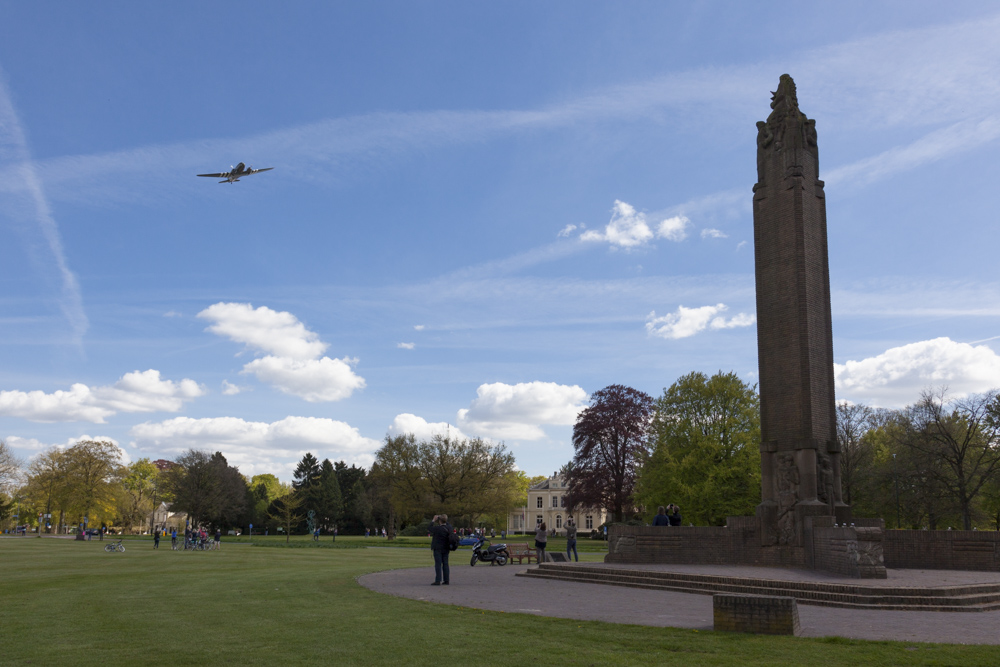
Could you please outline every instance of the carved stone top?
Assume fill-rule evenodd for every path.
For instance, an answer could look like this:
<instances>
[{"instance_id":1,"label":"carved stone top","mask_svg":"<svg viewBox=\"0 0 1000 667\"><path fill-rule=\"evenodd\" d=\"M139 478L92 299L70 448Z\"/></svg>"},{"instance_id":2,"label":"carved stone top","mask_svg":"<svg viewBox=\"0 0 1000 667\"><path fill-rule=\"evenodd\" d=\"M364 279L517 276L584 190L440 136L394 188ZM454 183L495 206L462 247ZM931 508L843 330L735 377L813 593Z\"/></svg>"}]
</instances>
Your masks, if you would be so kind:
<instances>
[{"instance_id":1,"label":"carved stone top","mask_svg":"<svg viewBox=\"0 0 1000 667\"><path fill-rule=\"evenodd\" d=\"M818 160L817 138L814 120L810 119L799 109L795 83L789 74L782 74L777 89L772 93L771 112L766 121L757 122L758 134L757 140L758 150L758 180L760 185L765 182L764 163L769 156L778 155L791 150L804 150Z\"/></svg>"}]
</instances>

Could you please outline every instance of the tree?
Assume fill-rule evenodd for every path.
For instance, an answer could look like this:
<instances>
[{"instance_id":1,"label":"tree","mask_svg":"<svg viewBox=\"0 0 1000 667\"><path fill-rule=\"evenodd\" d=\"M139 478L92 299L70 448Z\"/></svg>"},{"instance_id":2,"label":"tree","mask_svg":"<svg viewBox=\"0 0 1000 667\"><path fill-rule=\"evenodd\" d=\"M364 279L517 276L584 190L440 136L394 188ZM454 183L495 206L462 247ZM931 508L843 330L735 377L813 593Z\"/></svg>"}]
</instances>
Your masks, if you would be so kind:
<instances>
[{"instance_id":1,"label":"tree","mask_svg":"<svg viewBox=\"0 0 1000 667\"><path fill-rule=\"evenodd\" d=\"M651 454L644 463L638 480L636 497L645 507L647 516L655 513L657 507L672 502L684 508L684 516L696 524L724 525L727 516L752 514L760 499L760 432L759 399L755 387L745 383L734 373L720 372L710 378L697 371L681 377L656 400L649 440Z\"/></svg>"},{"instance_id":2,"label":"tree","mask_svg":"<svg viewBox=\"0 0 1000 667\"><path fill-rule=\"evenodd\" d=\"M907 408L902 414L902 445L929 458L926 472L940 484L957 507L965 530L971 530L976 498L988 483L1000 473L1000 421L996 417L996 406L1000 400L996 392L970 396L950 402L942 392L925 392L916 404Z\"/></svg>"},{"instance_id":3,"label":"tree","mask_svg":"<svg viewBox=\"0 0 1000 667\"><path fill-rule=\"evenodd\" d=\"M271 505L268 511L268 515L282 526L286 534L286 543L290 541L290 536L293 526L297 526L301 521L304 515L299 511L302 505L303 501L302 497L298 494L293 492L276 499Z\"/></svg>"},{"instance_id":4,"label":"tree","mask_svg":"<svg viewBox=\"0 0 1000 667\"><path fill-rule=\"evenodd\" d=\"M19 458L15 456L11 448L7 445L5 441L0 440L0 492L9 491L11 486L15 484L18 480L23 463Z\"/></svg>"},{"instance_id":5,"label":"tree","mask_svg":"<svg viewBox=\"0 0 1000 667\"><path fill-rule=\"evenodd\" d=\"M363 534L365 527L370 524L370 503L367 498L359 505L356 496L357 488L366 493L366 470L353 464L349 468L343 460L334 464L335 470L342 495L343 515L342 515L340 532L347 534ZM359 518L355 513L355 508L367 506L369 514ZM360 481L361 485L356 484Z\"/></svg>"},{"instance_id":6,"label":"tree","mask_svg":"<svg viewBox=\"0 0 1000 667\"><path fill-rule=\"evenodd\" d=\"M310 453L306 453L302 459L297 465L293 474L295 479L292 484L294 489L308 488L318 481L321 473L320 465L317 459Z\"/></svg>"},{"instance_id":7,"label":"tree","mask_svg":"<svg viewBox=\"0 0 1000 667\"><path fill-rule=\"evenodd\" d=\"M236 467L230 466L220 451L211 456L206 452L192 449L177 459L177 465L170 470L167 481L167 488L174 498L173 508L188 513L194 526L204 522L211 522L221 527L234 526L246 508L247 492L246 482Z\"/></svg>"},{"instance_id":8,"label":"tree","mask_svg":"<svg viewBox=\"0 0 1000 667\"><path fill-rule=\"evenodd\" d=\"M88 519L92 510L109 508L114 500L115 483L120 470L121 450L110 441L88 441L80 441L66 451L68 462L68 472L73 498L82 518Z\"/></svg>"},{"instance_id":9,"label":"tree","mask_svg":"<svg viewBox=\"0 0 1000 667\"><path fill-rule=\"evenodd\" d=\"M71 506L73 489L70 474L70 458L66 452L58 448L52 448L36 457L28 467L28 482L24 490L39 508L44 508L44 512L48 515L58 510L58 518L56 522L56 532L65 525L65 517Z\"/></svg>"},{"instance_id":10,"label":"tree","mask_svg":"<svg viewBox=\"0 0 1000 667\"><path fill-rule=\"evenodd\" d=\"M351 491L351 499L347 511L348 516L363 530L364 526L369 526L371 521L371 504L366 491L364 483L362 479L358 479Z\"/></svg>"},{"instance_id":11,"label":"tree","mask_svg":"<svg viewBox=\"0 0 1000 667\"><path fill-rule=\"evenodd\" d=\"M388 498L394 516L399 515L404 521L418 523L421 519L442 513L455 517L464 517L475 524L481 516L504 514L518 504L519 479L514 468L514 458L502 443L491 445L480 439L455 439L435 434L429 441L417 441L413 433L386 438L384 446L376 453L376 460L371 471L371 480Z\"/></svg>"},{"instance_id":12,"label":"tree","mask_svg":"<svg viewBox=\"0 0 1000 667\"><path fill-rule=\"evenodd\" d=\"M337 524L343 512L342 496L334 465L326 458L321 465L319 478L314 485L315 509L320 524L328 529Z\"/></svg>"},{"instance_id":13,"label":"tree","mask_svg":"<svg viewBox=\"0 0 1000 667\"><path fill-rule=\"evenodd\" d=\"M146 458L142 458L125 467L121 479L121 492L119 496L119 516L130 532L134 525L141 522L155 510L155 492L159 469Z\"/></svg>"},{"instance_id":14,"label":"tree","mask_svg":"<svg viewBox=\"0 0 1000 667\"><path fill-rule=\"evenodd\" d=\"M653 399L643 392L621 385L611 385L592 394L590 406L580 413L573 429L574 456L568 472L569 493L566 502L571 507L602 507L610 511L614 520L621 521L634 509L633 494L637 471L646 451L647 433L653 409Z\"/></svg>"}]
</instances>

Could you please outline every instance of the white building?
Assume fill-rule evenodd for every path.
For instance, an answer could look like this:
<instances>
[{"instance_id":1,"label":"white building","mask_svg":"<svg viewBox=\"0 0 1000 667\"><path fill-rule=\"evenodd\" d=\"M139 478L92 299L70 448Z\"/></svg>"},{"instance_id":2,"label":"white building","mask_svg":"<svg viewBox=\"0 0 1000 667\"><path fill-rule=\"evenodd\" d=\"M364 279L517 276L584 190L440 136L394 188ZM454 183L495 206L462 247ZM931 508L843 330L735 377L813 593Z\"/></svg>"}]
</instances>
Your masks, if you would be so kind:
<instances>
[{"instance_id":1,"label":"white building","mask_svg":"<svg viewBox=\"0 0 1000 667\"><path fill-rule=\"evenodd\" d=\"M603 509L578 509L574 514L568 511L566 503L568 487L563 477L556 472L554 475L532 486L528 489L526 506L511 513L509 521L509 530L513 532L535 531L537 525L545 521L547 529L561 535L565 534L566 523L569 518L573 518L581 535L597 528L605 522L608 513Z\"/></svg>"}]
</instances>

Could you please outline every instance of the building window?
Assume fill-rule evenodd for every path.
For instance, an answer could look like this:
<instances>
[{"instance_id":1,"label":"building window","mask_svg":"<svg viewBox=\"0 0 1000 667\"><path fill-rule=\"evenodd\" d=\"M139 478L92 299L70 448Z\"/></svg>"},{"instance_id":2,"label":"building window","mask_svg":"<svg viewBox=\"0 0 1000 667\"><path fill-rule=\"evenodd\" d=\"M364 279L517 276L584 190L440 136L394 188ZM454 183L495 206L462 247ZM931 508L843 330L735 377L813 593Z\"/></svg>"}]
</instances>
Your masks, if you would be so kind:
<instances>
[{"instance_id":1,"label":"building window","mask_svg":"<svg viewBox=\"0 0 1000 667\"><path fill-rule=\"evenodd\" d=\"M564 508L566 507L565 498L565 496L561 496L560 499L560 506Z\"/></svg>"},{"instance_id":2,"label":"building window","mask_svg":"<svg viewBox=\"0 0 1000 667\"><path fill-rule=\"evenodd\" d=\"M557 514L556 519L556 528L561 530L562 526L562 516Z\"/></svg>"},{"instance_id":3,"label":"building window","mask_svg":"<svg viewBox=\"0 0 1000 667\"><path fill-rule=\"evenodd\" d=\"M543 499L540 495L538 498L537 496L537 502L536 504L537 508L543 508Z\"/></svg>"},{"instance_id":4,"label":"building window","mask_svg":"<svg viewBox=\"0 0 1000 667\"><path fill-rule=\"evenodd\" d=\"M558 502L559 498L556 496L552 496L551 501L552 499L552 507L554 508L558 507Z\"/></svg>"},{"instance_id":5,"label":"building window","mask_svg":"<svg viewBox=\"0 0 1000 667\"><path fill-rule=\"evenodd\" d=\"M543 522L543 516L541 515L537 515L536 520L536 526L537 526Z\"/></svg>"},{"instance_id":6,"label":"building window","mask_svg":"<svg viewBox=\"0 0 1000 667\"><path fill-rule=\"evenodd\" d=\"M586 515L585 520L585 529L590 530L592 530L594 526L593 523L593 517L590 515Z\"/></svg>"}]
</instances>

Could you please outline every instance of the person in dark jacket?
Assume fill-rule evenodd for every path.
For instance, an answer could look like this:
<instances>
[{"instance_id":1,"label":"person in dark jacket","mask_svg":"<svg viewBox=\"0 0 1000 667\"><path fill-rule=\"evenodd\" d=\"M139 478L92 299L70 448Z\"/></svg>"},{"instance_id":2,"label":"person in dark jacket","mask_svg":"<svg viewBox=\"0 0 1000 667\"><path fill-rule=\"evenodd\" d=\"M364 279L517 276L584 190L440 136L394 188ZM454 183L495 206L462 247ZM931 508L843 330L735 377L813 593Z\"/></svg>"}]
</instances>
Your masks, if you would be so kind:
<instances>
[{"instance_id":1,"label":"person in dark jacket","mask_svg":"<svg viewBox=\"0 0 1000 667\"><path fill-rule=\"evenodd\" d=\"M435 515L433 519L433 525L431 529L431 546L434 558L435 570L435 580L432 585L449 585L450 573L449 563L450 545L450 536L453 528L447 522L447 515Z\"/></svg>"},{"instance_id":2,"label":"person in dark jacket","mask_svg":"<svg viewBox=\"0 0 1000 667\"><path fill-rule=\"evenodd\" d=\"M670 524L669 519L666 513L666 510L664 506L658 506L658 514L654 518L652 525L655 526L669 526Z\"/></svg>"},{"instance_id":3,"label":"person in dark jacket","mask_svg":"<svg viewBox=\"0 0 1000 667\"><path fill-rule=\"evenodd\" d=\"M669 520L670 526L681 526L682 520L679 510L679 506L673 504L673 513L669 516Z\"/></svg>"}]
</instances>

